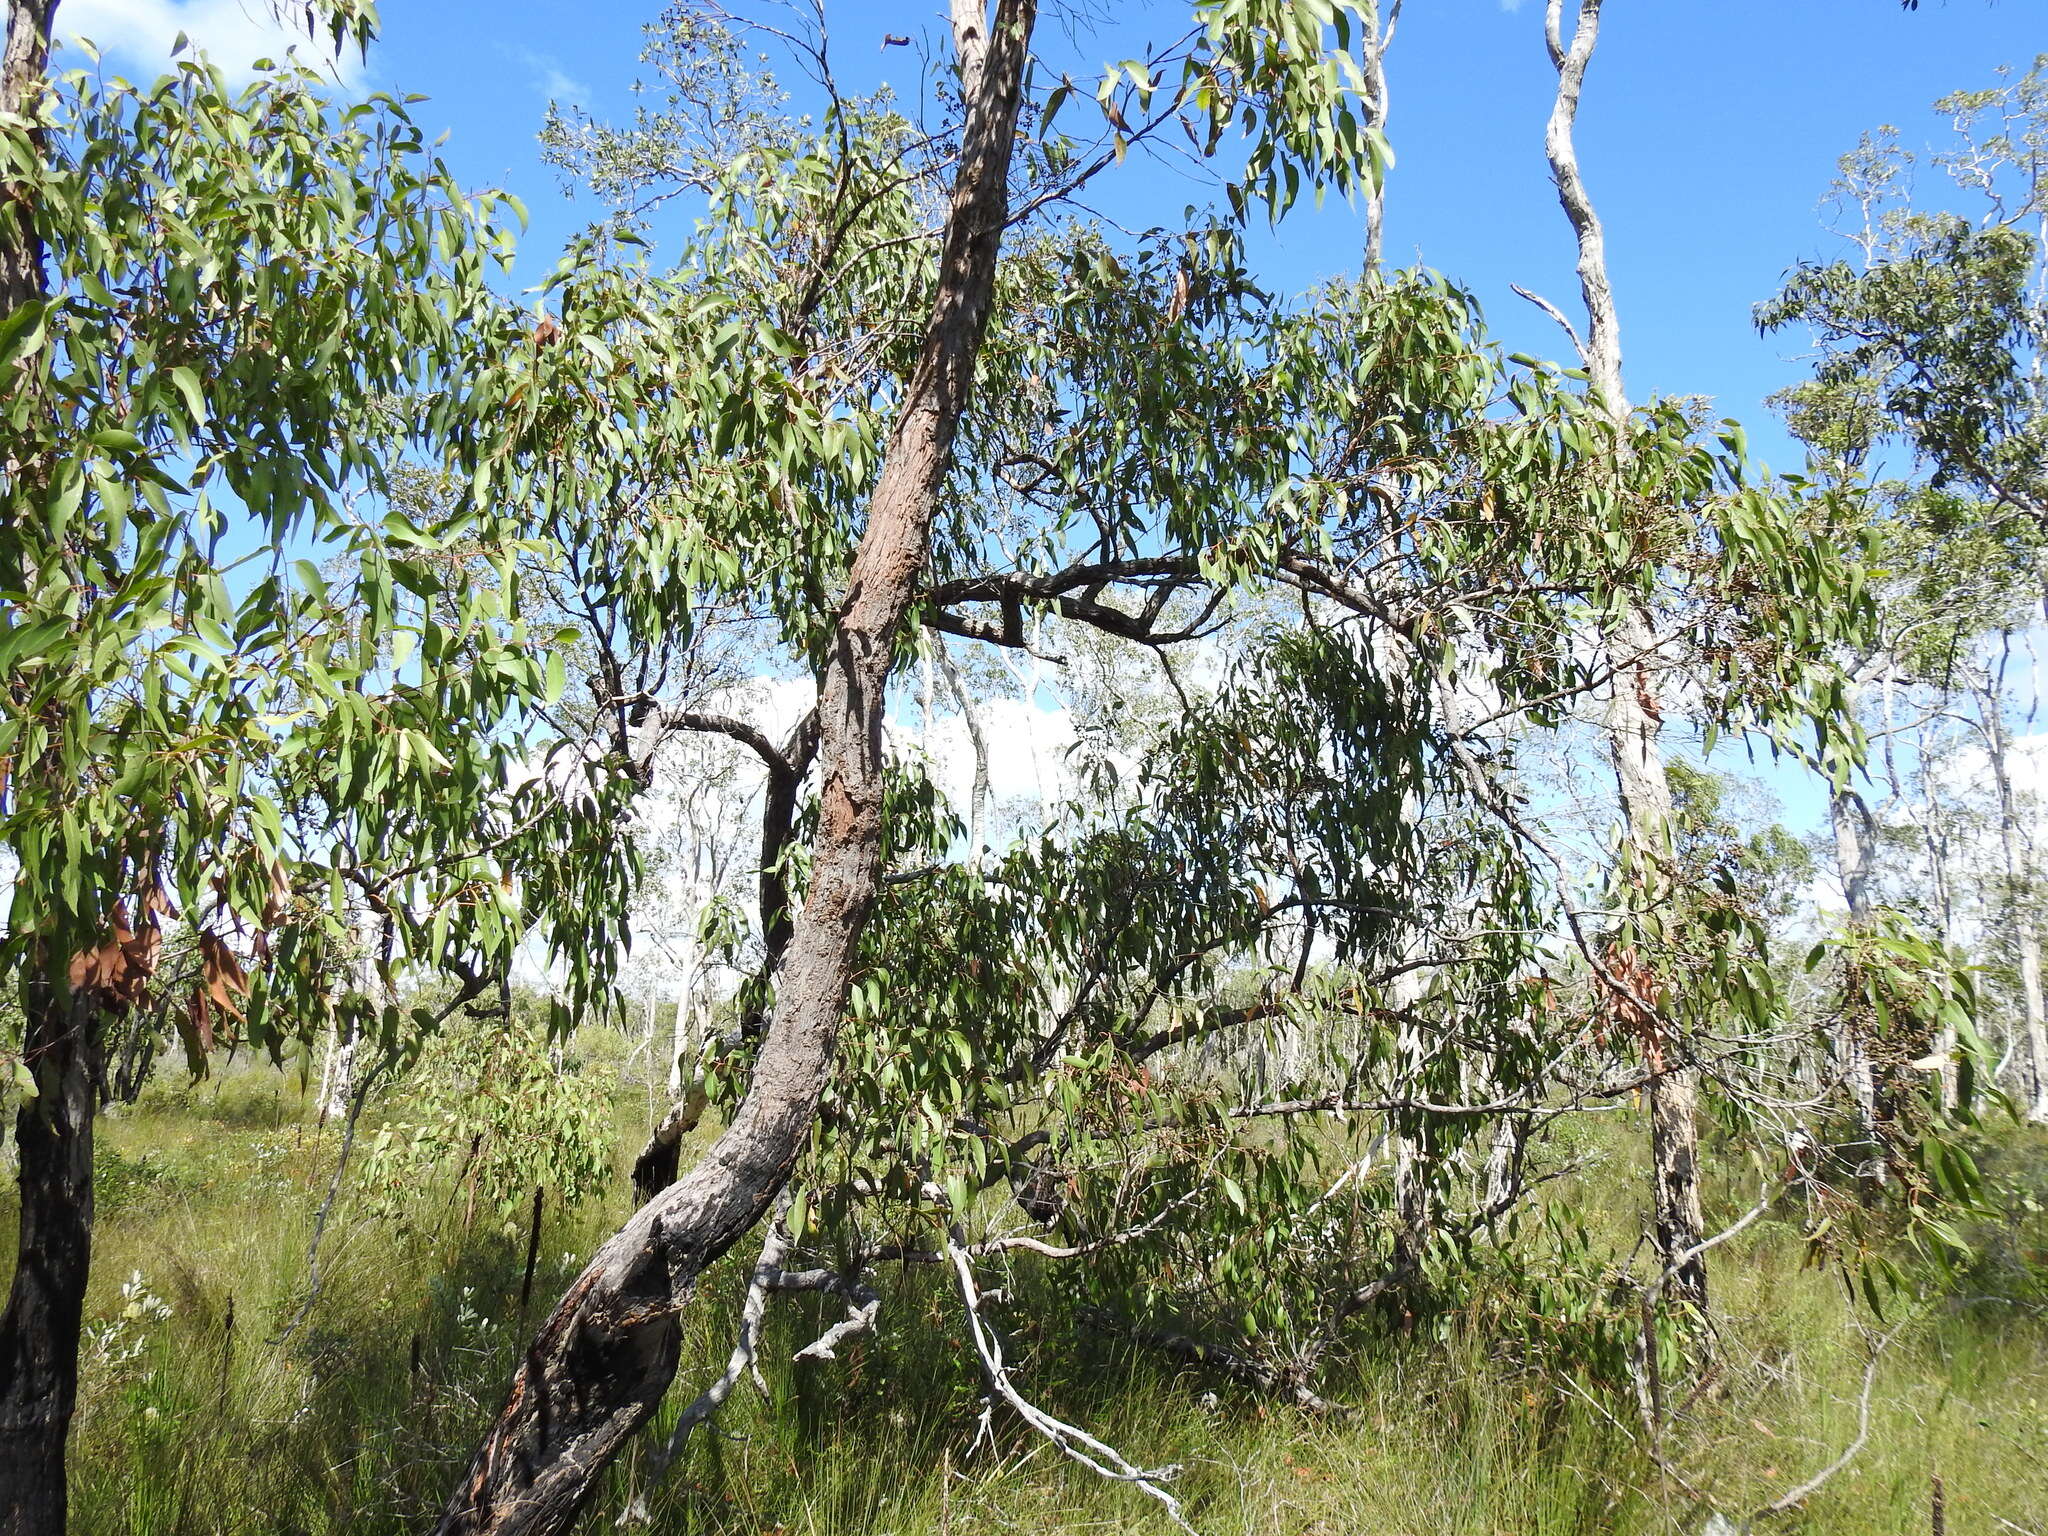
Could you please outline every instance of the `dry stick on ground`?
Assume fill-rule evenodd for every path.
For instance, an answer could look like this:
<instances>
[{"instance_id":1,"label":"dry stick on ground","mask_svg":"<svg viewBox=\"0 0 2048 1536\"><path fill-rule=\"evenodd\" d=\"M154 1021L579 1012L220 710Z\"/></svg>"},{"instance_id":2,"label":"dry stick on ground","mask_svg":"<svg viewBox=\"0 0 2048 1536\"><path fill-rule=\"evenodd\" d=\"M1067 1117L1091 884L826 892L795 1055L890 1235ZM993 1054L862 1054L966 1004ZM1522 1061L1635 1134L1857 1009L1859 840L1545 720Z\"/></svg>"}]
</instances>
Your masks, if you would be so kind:
<instances>
[{"instance_id":1,"label":"dry stick on ground","mask_svg":"<svg viewBox=\"0 0 2048 1536\"><path fill-rule=\"evenodd\" d=\"M1180 1472L1176 1466L1148 1470L1137 1466L1108 1444L1050 1415L1023 1397L1008 1377L1000 1342L980 1311L983 1301L957 1220L949 1220L946 1237L946 1253L954 1273L970 1333L990 1390L990 1407L998 1397L1065 1455L1105 1479L1130 1483L1160 1502L1176 1525L1192 1533L1179 1501L1163 1485ZM929 1186L925 1193L935 1204L945 1204L945 1192ZM990 1409L984 1409L983 1433L989 1433Z\"/></svg>"},{"instance_id":2,"label":"dry stick on ground","mask_svg":"<svg viewBox=\"0 0 2048 1536\"><path fill-rule=\"evenodd\" d=\"M692 1171L644 1204L598 1252L530 1344L503 1406L453 1493L436 1528L440 1536L563 1536L586 1506L604 1470L654 1413L676 1372L680 1348L679 1315L696 1278L759 1222L781 1191L808 1140L835 1049L855 953L879 888L882 868L883 712L897 635L927 560L931 527L969 394L992 299L1001 237L1008 214L1008 178L1036 0L997 0L992 23L976 0L953 0L952 19L965 115L957 173L942 239L934 309L885 454L831 636L818 709L819 815L807 898L791 932L773 1022L759 1051L749 1091L727 1128Z\"/></svg>"},{"instance_id":3,"label":"dry stick on ground","mask_svg":"<svg viewBox=\"0 0 2048 1536\"><path fill-rule=\"evenodd\" d=\"M1745 1526L1756 1520L1788 1512L1800 1505L1842 1470L1860 1453L1869 1436L1871 1399L1876 1375L1884 1353L1899 1335L1920 1314L1916 1312L1905 1317L1872 1346L1862 1381L1858 1401L1858 1428L1855 1436L1835 1460L1810 1479L1755 1512Z\"/></svg>"}]
</instances>

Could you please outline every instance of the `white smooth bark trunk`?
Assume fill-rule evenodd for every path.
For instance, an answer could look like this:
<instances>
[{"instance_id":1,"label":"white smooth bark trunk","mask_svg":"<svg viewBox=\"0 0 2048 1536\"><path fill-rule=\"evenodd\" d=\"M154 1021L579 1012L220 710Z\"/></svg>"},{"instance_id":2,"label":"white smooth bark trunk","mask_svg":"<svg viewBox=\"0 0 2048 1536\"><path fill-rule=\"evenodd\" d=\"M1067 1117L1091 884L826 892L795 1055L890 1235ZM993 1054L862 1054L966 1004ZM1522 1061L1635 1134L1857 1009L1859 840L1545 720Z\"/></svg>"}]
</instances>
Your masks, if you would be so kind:
<instances>
[{"instance_id":1,"label":"white smooth bark trunk","mask_svg":"<svg viewBox=\"0 0 2048 1536\"><path fill-rule=\"evenodd\" d=\"M1867 923L1872 915L1875 853L1873 821L1865 803L1856 792L1845 787L1830 794L1830 822L1849 925L1854 929ZM1867 1044L1845 1028L1838 1031L1833 1041L1840 1069L1856 1108L1862 1143L1859 1174L1882 1182L1885 1171L1878 1140L1876 1079Z\"/></svg>"},{"instance_id":2,"label":"white smooth bark trunk","mask_svg":"<svg viewBox=\"0 0 2048 1536\"><path fill-rule=\"evenodd\" d=\"M1545 42L1559 82L1544 145L1560 200L1577 240L1580 284L1588 321L1584 350L1589 377L1616 433L1616 453L1631 410L1624 390L1618 318L1605 258L1604 232L1579 169L1573 134L1585 75L1597 42L1602 0L1574 0L1571 34L1563 33L1564 0L1546 0ZM1660 740L1661 707L1656 694L1650 617L1632 604L1605 640L1616 670L1607 724L1609 750L1617 775L1624 825L1625 887L1634 910L1653 918L1669 890L1672 806ZM1651 1076L1649 1087L1655 1245L1666 1266L1700 1242L1703 1228L1697 1120L1700 1081L1683 1042L1671 1037L1661 995L1644 999L1656 1019L1645 1045ZM1705 1264L1697 1254L1670 1276L1665 1293L1704 1309L1707 1301Z\"/></svg>"},{"instance_id":3,"label":"white smooth bark trunk","mask_svg":"<svg viewBox=\"0 0 2048 1536\"><path fill-rule=\"evenodd\" d=\"M691 1032L696 1010L701 968L700 943L693 929L683 940L683 954L673 1021L668 1086L671 1099L680 1096L687 1077L685 1063L692 1059Z\"/></svg>"},{"instance_id":4,"label":"white smooth bark trunk","mask_svg":"<svg viewBox=\"0 0 2048 1536\"><path fill-rule=\"evenodd\" d=\"M970 696L957 667L942 640L935 640L940 647L939 660L948 689L961 713L969 739L974 767L971 791L968 842L971 868L980 868L985 848L985 811L990 792L990 761L988 743L976 703Z\"/></svg>"},{"instance_id":5,"label":"white smooth bark trunk","mask_svg":"<svg viewBox=\"0 0 2048 1536\"><path fill-rule=\"evenodd\" d=\"M1390 101L1384 57L1392 44L1404 0L1389 0L1383 16L1375 15L1370 22L1363 47L1365 91L1368 120L1373 127L1384 133L1390 110ZM1377 273L1383 253L1384 185L1376 180L1367 197L1364 269L1369 278Z\"/></svg>"},{"instance_id":6,"label":"white smooth bark trunk","mask_svg":"<svg viewBox=\"0 0 2048 1536\"><path fill-rule=\"evenodd\" d=\"M2024 1078L2023 1088L2028 1120L2048 1124L2048 1012L2044 1006L2039 940L2032 907L2030 864L2009 764L2010 744L1997 691L1987 687L1978 696L1984 719L1986 743L1998 799L2000 847L2005 876L2006 918L2015 948L2021 988Z\"/></svg>"},{"instance_id":7,"label":"white smooth bark trunk","mask_svg":"<svg viewBox=\"0 0 2048 1536\"><path fill-rule=\"evenodd\" d=\"M1661 729L1649 666L1636 660L1617 675L1607 722L1610 753L1616 771L1624 820L1625 899L1640 913L1654 914L1668 897L1671 875L1673 809L1660 738ZM1700 1087L1698 1069L1688 1060L1685 1043L1671 1035L1661 987L1647 1001L1658 1015L1646 1044L1651 1140L1654 1233L1657 1251L1667 1268L1701 1241L1704 1231L1698 1124ZM1707 1303L1707 1276L1703 1257L1696 1255L1676 1268L1665 1293L1704 1309ZM1644 615L1631 609L1610 642L1617 660L1646 651L1650 638Z\"/></svg>"},{"instance_id":8,"label":"white smooth bark trunk","mask_svg":"<svg viewBox=\"0 0 2048 1536\"><path fill-rule=\"evenodd\" d=\"M1955 928L1954 889L1950 874L1947 836L1939 821L1939 804L1923 738L1919 755L1919 772L1921 783L1921 824L1923 844L1928 861L1933 898L1940 939L1945 946L1953 942ZM1941 1105L1944 1110L1954 1109L1958 1101L1958 1074L1956 1057L1959 1043L1954 1025L1944 1022L1936 1040L1941 1063Z\"/></svg>"}]
</instances>

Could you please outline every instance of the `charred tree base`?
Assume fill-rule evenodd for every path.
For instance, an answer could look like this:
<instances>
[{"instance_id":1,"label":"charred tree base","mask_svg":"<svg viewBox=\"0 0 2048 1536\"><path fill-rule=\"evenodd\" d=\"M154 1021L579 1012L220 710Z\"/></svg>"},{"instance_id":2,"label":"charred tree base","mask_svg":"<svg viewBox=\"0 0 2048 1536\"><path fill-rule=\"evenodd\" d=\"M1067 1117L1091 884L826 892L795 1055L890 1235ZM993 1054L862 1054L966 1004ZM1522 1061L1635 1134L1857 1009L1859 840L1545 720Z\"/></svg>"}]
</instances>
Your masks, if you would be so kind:
<instances>
[{"instance_id":1,"label":"charred tree base","mask_svg":"<svg viewBox=\"0 0 2048 1536\"><path fill-rule=\"evenodd\" d=\"M93 1135L98 1083L88 1019L55 1002L32 1008L23 1056L36 1077L39 1093L23 1105L17 1117L21 1207L17 1266L4 1314L0 1314L0 1536L61 1536L67 1521L65 1447L76 1402L79 1346L90 1259Z\"/></svg>"}]
</instances>

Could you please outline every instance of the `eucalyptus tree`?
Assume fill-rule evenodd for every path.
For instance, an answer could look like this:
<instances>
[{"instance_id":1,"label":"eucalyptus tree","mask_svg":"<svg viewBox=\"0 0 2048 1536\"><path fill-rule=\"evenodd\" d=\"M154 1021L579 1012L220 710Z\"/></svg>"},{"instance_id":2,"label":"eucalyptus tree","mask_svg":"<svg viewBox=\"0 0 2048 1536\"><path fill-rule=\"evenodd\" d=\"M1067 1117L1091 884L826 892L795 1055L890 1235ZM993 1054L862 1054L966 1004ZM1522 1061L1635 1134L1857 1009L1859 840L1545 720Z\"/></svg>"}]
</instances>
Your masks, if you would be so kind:
<instances>
[{"instance_id":1,"label":"eucalyptus tree","mask_svg":"<svg viewBox=\"0 0 2048 1536\"><path fill-rule=\"evenodd\" d=\"M2048 398L2040 375L2043 340L2048 337L2043 236L2048 227L2048 60L1987 90L1953 92L1934 105L1951 122L1953 138L1931 158L1967 211L1915 206L1910 174L1918 158L1887 128L1843 156L1830 199L1843 214L1852 257L1799 265L1756 317L1764 330L1805 328L1816 342L1813 377L1779 396L1790 426L1830 473L1876 479L1873 522L1894 576L1889 643L1872 650L1862 671L1943 706L1960 695L1968 699L1995 783L2010 784L2003 700L1987 684L1994 665L1982 650L2007 645L2045 589L2041 550L2048 523ZM2001 811L2004 904L2018 975L2024 1087L2030 1117L2048 1119L2048 1022L2021 830L2008 794ZM1846 784L1836 790L1838 831L1853 913L1868 903L1869 813ZM1887 464L1891 449L1904 449L1909 466Z\"/></svg>"},{"instance_id":2,"label":"eucalyptus tree","mask_svg":"<svg viewBox=\"0 0 2048 1536\"><path fill-rule=\"evenodd\" d=\"M1692 1043L1677 1036L1662 1001L1667 982L1656 974L1658 952L1675 937L1665 929L1672 889L1673 806L1660 730L1669 698L1663 683L1664 656L1650 616L1654 593L1624 603L1601 637L1614 677L1606 708L1605 733L1619 788L1624 838L1617 876L1625 916L1610 948L1620 1007L1637 1021L1648 1066L1655 1249L1669 1273L1671 1295L1703 1310L1707 1303L1699 1137L1700 1081ZM1544 140L1559 198L1577 241L1577 267L1587 324L1583 340L1571 332L1595 397L1612 424L1621 453L1631 410L1624 386L1617 310L1606 261L1604 232L1579 167L1573 136L1580 96L1598 37L1602 0L1573 0L1570 30L1563 27L1565 0L1548 0L1544 21L1546 46L1559 81Z\"/></svg>"},{"instance_id":3,"label":"eucalyptus tree","mask_svg":"<svg viewBox=\"0 0 2048 1536\"><path fill-rule=\"evenodd\" d=\"M1707 1300L1699 1142L1699 1080L1688 1042L1675 1037L1656 995L1662 987L1654 972L1660 913L1669 892L1673 812L1660 731L1665 702L1660 700L1658 649L1645 603L1627 603L1603 639L1615 676L1607 708L1607 737L1619 787L1623 824L1623 849L1619 879L1628 928L1614 942L1613 955L1629 996L1621 1005L1641 1017L1642 1043L1652 1076L1649 1091L1655 1248L1672 1275L1671 1294L1703 1310ZM1558 78L1558 92L1546 130L1546 152L1563 207L1577 239L1579 277L1588 325L1580 351L1594 391L1618 429L1625 426L1630 409L1622 378L1618 317L1605 257L1604 233L1579 170L1573 135L1580 93L1598 36L1601 0L1574 0L1569 35L1562 26L1564 0L1547 0L1544 39Z\"/></svg>"},{"instance_id":4,"label":"eucalyptus tree","mask_svg":"<svg viewBox=\"0 0 2048 1536\"><path fill-rule=\"evenodd\" d=\"M1010 196L1016 120L1024 93L1033 7L1004 0L992 18L964 3L952 12L960 119L949 200L933 267L915 222L868 248L847 241L868 235L865 197L836 204L837 220L807 227L784 222L803 202L730 200L739 213L764 219L766 241L731 231L739 262L736 303L678 281L667 291L694 323L676 331L644 324L646 287L576 271L561 283L563 364L538 381L507 368L503 399L531 402L532 447L553 450L571 423L597 444L677 456L670 484L699 520L669 530L697 547L665 560L669 622L688 599L683 574L738 580L740 539L798 553L763 562L769 593L791 597L776 619L819 678L812 748L819 789L802 906L790 918L771 1019L752 1058L747 1092L704 1160L652 1199L596 1256L531 1348L506 1406L444 1513L443 1530L558 1530L575 1517L603 1467L653 1410L676 1366L675 1312L690 1281L765 1214L809 1139L853 979L859 942L882 881L888 778L881 719L902 620L923 595L919 583L947 484L997 282L1003 225L1030 212ZM1050 164L1042 201L1121 159L1132 134L1186 121L1214 147L1233 122L1254 126L1237 199L1283 204L1303 182L1347 187L1367 179L1378 163L1324 42L1328 22L1284 6L1241 2L1203 6L1175 57L1128 65L1128 100L1153 109L1151 128L1128 129L1112 77L1102 95L1115 140L1089 165ZM879 257L907 246L919 253L909 290L930 304L915 344L896 327L863 344L889 386L875 411L843 410L832 369L804 366L825 299L903 270ZM522 461L509 485L586 516L605 499L590 479L601 459L548 452ZM763 315L743 277L795 247L808 276L792 308ZM844 153L797 163L791 191L818 175L828 199L860 165ZM590 380L580 349L607 365L617 343L633 345L631 375ZM901 177L881 213L902 222L916 213Z\"/></svg>"},{"instance_id":5,"label":"eucalyptus tree","mask_svg":"<svg viewBox=\"0 0 2048 1536\"><path fill-rule=\"evenodd\" d=\"M2048 401L2038 364L2044 337L2041 278L2044 225L2048 213L2048 55L2026 73L1983 90L1954 92L1934 105L1953 124L1953 144L1932 158L1956 191L1973 205L1969 213L1914 208L1907 179L1917 158L1889 131L1868 137L1845 161L1834 197L1857 204L1856 259L1801 263L1757 318L1766 329L1803 324L1819 346L1814 379L1786 395L1795 424L1828 436L1840 452L1864 452L1888 441L1906 446L1939 488L1966 489L1986 503L1988 517L2048 518Z\"/></svg>"},{"instance_id":6,"label":"eucalyptus tree","mask_svg":"<svg viewBox=\"0 0 2048 1536\"><path fill-rule=\"evenodd\" d=\"M654 1409L677 1365L675 1314L695 1276L762 1218L809 1134L849 988L854 953L881 879L883 794L882 709L899 623L911 603L986 325L1001 233L1008 214L1008 175L1035 11L1029 0L1003 0L992 19L979 7L955 6L952 19L964 117L957 174L941 244L933 309L904 387L903 408L880 451L867 519L830 624L818 713L820 809L805 902L793 925L773 1022L763 1042L748 1095L705 1161L650 1202L596 1256L530 1347L507 1403L451 1499L438 1529L449 1532L566 1530L588 1500L596 1477Z\"/></svg>"},{"instance_id":7,"label":"eucalyptus tree","mask_svg":"<svg viewBox=\"0 0 2048 1536\"><path fill-rule=\"evenodd\" d=\"M1 155L9 290L0 323L6 430L0 489L0 595L4 595L0 836L15 867L1 963L20 998L16 1133L20 1154L20 1249L0 1334L0 1530L51 1533L65 1524L63 1448L76 1390L78 1327L90 1260L92 1138L110 1026L144 1003L174 924L200 965L171 1013L198 1068L214 1046L235 1041L277 1055L341 1011L387 1048L436 1022L353 985L357 914L374 911L388 939L379 965L443 969L471 1000L506 973L535 909L598 942L566 950L573 991L601 984L628 865L602 829L602 790L567 763L535 776L510 721L561 683L519 612L512 536L471 501L433 524L382 512L377 493L407 454L465 477L484 461L493 409L467 386L474 360L531 341L487 285L509 251L500 200L463 194L397 102L337 103L309 70L277 68L236 95L213 69L191 61L147 87L79 68L45 79L51 6L11 7ZM368 25L361 7L343 7L336 26Z\"/></svg>"},{"instance_id":8,"label":"eucalyptus tree","mask_svg":"<svg viewBox=\"0 0 2048 1536\"><path fill-rule=\"evenodd\" d=\"M1506 721L1552 725L1610 677L1571 638L1651 582L1693 640L1724 727L1830 728L1825 647L1854 614L1852 571L1803 508L1661 406L1629 420L1628 484L1616 492L1608 427L1553 371L1499 357L1456 287L1425 275L1329 288L1290 306L1257 290L1233 219L1304 184L1370 185L1380 157L1307 9L1210 6L1180 44L1113 69L1098 89L1105 139L1085 147L1052 129L1088 93L1053 84L999 174L984 159L1010 134L968 96L961 152L878 104L833 100L816 128L747 114L723 164L682 116L658 114L624 138L591 123L556 135L617 193L622 212L563 263L539 346L488 383L522 446L494 471L501 496L524 500L626 627L622 659L688 648L705 604L741 604L821 701L780 743L758 722L666 701L645 681L607 683L591 755L630 780L659 730L715 731L764 763L760 928L767 974L713 1074L728 1129L680 1182L670 1116L637 1170L649 1201L588 1268L544 1330L444 1518L444 1529L560 1529L669 1383L680 1288L792 1190L755 1267L730 1389L768 1289L835 1290L851 1314L819 1347L873 1321L872 1265L928 1261L955 1276L990 1393L1082 1459L1110 1453L1024 1400L988 1324L978 1267L1024 1252L1061 1261L1096 1313L1300 1391L1346 1318L1410 1282L1419 1258L1351 1240L1379 1224L1374 1145L1388 1132L1426 1149L1444 1247L1475 1244L1525 1185L1510 1169L1455 1200L1454 1178L1501 1119L1548 1123L1567 1101L1610 1101L1641 1080L1583 1059L1615 1007L1558 1002L1558 927L1594 973L1606 965L1541 831L1505 787ZM1126 796L1085 809L980 866L948 857L958 834L927 780L880 746L888 678L918 655L910 621L951 641L1022 651L1084 628L1142 658L1212 641L1224 678L1155 736ZM1117 245L1092 228L1031 220L1165 126L1247 113L1259 131L1224 216ZM898 502L890 436L948 334L915 317L967 299L931 261L999 200L1020 232L971 267L972 301L999 316L971 347L982 385L941 412L952 449ZM1292 1096L1247 1100L1189 1067L1206 1043L1305 1021L1319 1041ZM670 273L650 274L630 211L659 197L660 180L702 184L710 213ZM877 537L909 537L900 613L867 607ZM1646 565L1637 535L1644 505L1685 507L1693 541ZM1361 1143L1342 1169L1291 1130L1335 1115ZM1243 1353L1190 1344L1189 1322L1231 1330ZM955 200L934 229L930 188L950 172ZM986 1230L1014 1212L1060 1234ZM800 1272L780 1262L795 1247L830 1261ZM1227 1276L1221 1303L1186 1276ZM844 689L861 679L858 741ZM706 58L738 50L689 31Z\"/></svg>"}]
</instances>

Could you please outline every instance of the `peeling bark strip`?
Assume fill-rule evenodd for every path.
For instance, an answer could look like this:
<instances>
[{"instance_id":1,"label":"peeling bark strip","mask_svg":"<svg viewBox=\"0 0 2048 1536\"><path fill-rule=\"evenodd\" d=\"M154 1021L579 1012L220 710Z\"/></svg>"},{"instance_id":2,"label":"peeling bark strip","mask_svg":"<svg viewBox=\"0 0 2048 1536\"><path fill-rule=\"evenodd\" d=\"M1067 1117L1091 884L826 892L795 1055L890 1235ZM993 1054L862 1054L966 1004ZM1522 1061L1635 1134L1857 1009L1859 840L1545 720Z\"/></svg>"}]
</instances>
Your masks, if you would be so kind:
<instances>
[{"instance_id":1,"label":"peeling bark strip","mask_svg":"<svg viewBox=\"0 0 2048 1536\"><path fill-rule=\"evenodd\" d=\"M791 932L773 1023L761 1047L748 1097L701 1163L643 1207L600 1250L531 1344L506 1401L435 1528L439 1536L557 1536L570 1528L609 1462L653 1413L677 1368L680 1311L694 1280L765 1215L806 1142L835 1046L856 946L880 884L884 697L896 636L927 555L930 529L987 322L1008 203L1007 180L1036 0L998 0L992 26L975 0L953 0L952 17L966 116L959 164L943 237L936 305L887 450L837 621L818 712L821 809L808 894Z\"/></svg>"}]
</instances>

